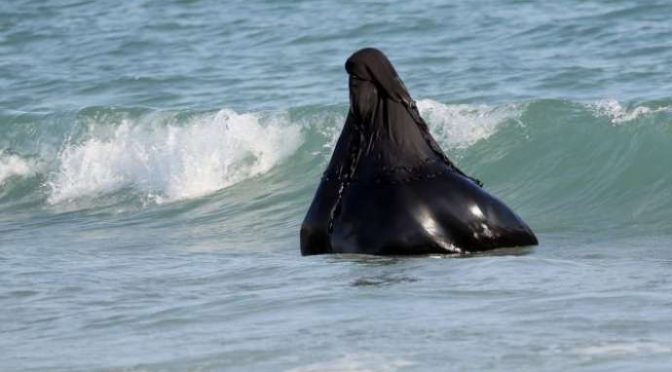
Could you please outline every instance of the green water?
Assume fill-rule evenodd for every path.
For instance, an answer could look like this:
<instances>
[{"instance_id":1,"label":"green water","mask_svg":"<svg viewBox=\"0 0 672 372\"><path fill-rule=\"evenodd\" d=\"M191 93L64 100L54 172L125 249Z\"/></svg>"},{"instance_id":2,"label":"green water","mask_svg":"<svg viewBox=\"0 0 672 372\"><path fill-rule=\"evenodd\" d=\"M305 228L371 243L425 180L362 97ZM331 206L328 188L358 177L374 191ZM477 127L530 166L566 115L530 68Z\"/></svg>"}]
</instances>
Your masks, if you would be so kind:
<instances>
[{"instance_id":1,"label":"green water","mask_svg":"<svg viewBox=\"0 0 672 372\"><path fill-rule=\"evenodd\" d=\"M558 3L507 0L442 2L276 2L142 1L111 4L84 1L10 2L0 12L0 303L0 370L340 370L667 370L672 359L671 303L672 233L672 76L671 11L668 2L566 1ZM300 257L297 232L348 111L347 84L343 63L349 54L366 44L383 48L396 66L439 142L451 158L526 220L541 239L539 247L466 258L419 257L407 259L354 256Z\"/></svg>"}]
</instances>

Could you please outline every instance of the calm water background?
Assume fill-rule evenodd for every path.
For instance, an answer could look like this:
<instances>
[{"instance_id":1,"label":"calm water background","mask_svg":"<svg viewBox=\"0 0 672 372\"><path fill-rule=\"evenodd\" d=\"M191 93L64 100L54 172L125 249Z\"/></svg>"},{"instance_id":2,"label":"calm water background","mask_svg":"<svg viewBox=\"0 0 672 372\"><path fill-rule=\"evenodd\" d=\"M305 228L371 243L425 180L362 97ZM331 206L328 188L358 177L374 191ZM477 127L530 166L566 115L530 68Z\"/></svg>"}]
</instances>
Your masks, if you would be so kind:
<instances>
[{"instance_id":1,"label":"calm water background","mask_svg":"<svg viewBox=\"0 0 672 372\"><path fill-rule=\"evenodd\" d=\"M55 1L3 1L0 12L0 370L290 370L294 371L499 370L669 370L672 360L672 38L670 1L408 1L404 2L160 1L97 2ZM539 248L464 258L422 257L401 259L358 256L299 257L298 229L348 110L344 60L356 49L370 45L382 48L396 65L436 137L461 168L479 178L533 227L541 241Z\"/></svg>"}]
</instances>

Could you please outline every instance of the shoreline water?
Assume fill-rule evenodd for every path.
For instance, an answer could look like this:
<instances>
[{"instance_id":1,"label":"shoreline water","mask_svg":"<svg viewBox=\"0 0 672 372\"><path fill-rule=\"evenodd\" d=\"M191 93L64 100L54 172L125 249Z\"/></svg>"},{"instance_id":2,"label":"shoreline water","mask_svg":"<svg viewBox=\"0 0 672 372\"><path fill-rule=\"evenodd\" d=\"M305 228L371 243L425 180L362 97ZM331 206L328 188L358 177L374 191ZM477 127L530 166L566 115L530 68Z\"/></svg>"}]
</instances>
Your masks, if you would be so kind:
<instances>
[{"instance_id":1,"label":"shoreline water","mask_svg":"<svg viewBox=\"0 0 672 372\"><path fill-rule=\"evenodd\" d=\"M0 21L0 165L0 369L33 371L150 370L386 371L425 370L667 370L672 359L671 301L672 177L667 159L672 158L672 75L668 2L587 2L483 1L380 3L308 3L151 1L116 4L63 0L42 3L22 0L5 4ZM347 114L347 83L343 62L356 49L370 45L383 49L398 69L439 143L462 169L482 180L487 190L503 200L529 223L542 242L538 248L459 258L437 257L299 256L298 229Z\"/></svg>"}]
</instances>

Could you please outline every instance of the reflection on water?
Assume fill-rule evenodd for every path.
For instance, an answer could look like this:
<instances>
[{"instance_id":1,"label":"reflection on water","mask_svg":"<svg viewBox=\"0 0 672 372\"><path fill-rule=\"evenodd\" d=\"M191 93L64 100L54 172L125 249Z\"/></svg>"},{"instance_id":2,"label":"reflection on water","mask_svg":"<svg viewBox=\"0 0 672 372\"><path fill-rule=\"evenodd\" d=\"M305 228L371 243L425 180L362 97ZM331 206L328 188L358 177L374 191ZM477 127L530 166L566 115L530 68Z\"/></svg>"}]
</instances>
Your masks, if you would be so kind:
<instances>
[{"instance_id":1,"label":"reflection on water","mask_svg":"<svg viewBox=\"0 0 672 372\"><path fill-rule=\"evenodd\" d=\"M427 259L427 258L436 259L468 258L488 256L523 256L533 253L535 247L531 246L524 247L512 247L500 248L488 251L480 252L453 253L447 254L412 255L380 256L361 254L336 254L327 256L327 262L338 263L353 263L374 266L381 266L392 265L407 261Z\"/></svg>"},{"instance_id":2,"label":"reflection on water","mask_svg":"<svg viewBox=\"0 0 672 372\"><path fill-rule=\"evenodd\" d=\"M476 252L469 255L465 255L461 257L472 257L495 256L524 256L530 254L534 252L535 247L531 246L527 246L523 247L510 247L495 249L490 251L480 252Z\"/></svg>"},{"instance_id":3,"label":"reflection on water","mask_svg":"<svg viewBox=\"0 0 672 372\"><path fill-rule=\"evenodd\" d=\"M393 265L398 263L404 259L397 256L380 256L360 254L337 254L328 256L327 261L335 263L353 263L371 266L382 266Z\"/></svg>"},{"instance_id":4,"label":"reflection on water","mask_svg":"<svg viewBox=\"0 0 672 372\"><path fill-rule=\"evenodd\" d=\"M416 282L420 279L417 278L400 276L392 276L385 275L379 276L365 277L357 279L351 285L355 287L366 286L384 286L397 284L402 283L409 283Z\"/></svg>"}]
</instances>

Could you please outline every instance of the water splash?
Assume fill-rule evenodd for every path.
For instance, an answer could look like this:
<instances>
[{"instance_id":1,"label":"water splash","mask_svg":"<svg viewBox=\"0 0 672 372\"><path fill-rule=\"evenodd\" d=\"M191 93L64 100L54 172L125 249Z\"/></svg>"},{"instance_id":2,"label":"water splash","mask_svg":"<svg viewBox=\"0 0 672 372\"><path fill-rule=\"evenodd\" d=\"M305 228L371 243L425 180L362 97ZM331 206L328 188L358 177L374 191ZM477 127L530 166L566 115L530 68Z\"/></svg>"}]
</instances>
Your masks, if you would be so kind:
<instances>
[{"instance_id":1,"label":"water splash","mask_svg":"<svg viewBox=\"0 0 672 372\"><path fill-rule=\"evenodd\" d=\"M0 150L0 187L8 180L13 177L23 177L35 175L38 171L39 165L35 160L27 159L15 154L7 153L6 151Z\"/></svg>"},{"instance_id":2,"label":"water splash","mask_svg":"<svg viewBox=\"0 0 672 372\"><path fill-rule=\"evenodd\" d=\"M615 99L603 99L588 105L589 109L596 115L606 117L614 124L621 124L635 120L648 115L663 112L668 112L672 111L672 107L666 106L655 108L644 106L637 106L632 108L624 107Z\"/></svg>"},{"instance_id":3,"label":"water splash","mask_svg":"<svg viewBox=\"0 0 672 372\"><path fill-rule=\"evenodd\" d=\"M102 130L98 136L95 124L91 126L90 138L80 143L66 145L58 155L59 167L48 180L49 193L48 202L53 204L82 197L109 193L128 187L135 189L158 203L198 197L232 185L250 177L265 173L295 151L303 141L300 126L291 124L283 114L265 116L252 113L239 114L231 110L222 110L215 113L196 116L185 125L150 126L142 125L141 121L124 119L111 135L105 136Z\"/></svg>"},{"instance_id":4,"label":"water splash","mask_svg":"<svg viewBox=\"0 0 672 372\"><path fill-rule=\"evenodd\" d=\"M455 104L450 105L427 99L417 101L418 108L430 127L432 134L436 136L438 141L452 148L467 148L479 141L487 138L494 134L501 123L511 120L519 120L524 108L522 105L513 105L498 106Z\"/></svg>"}]
</instances>

